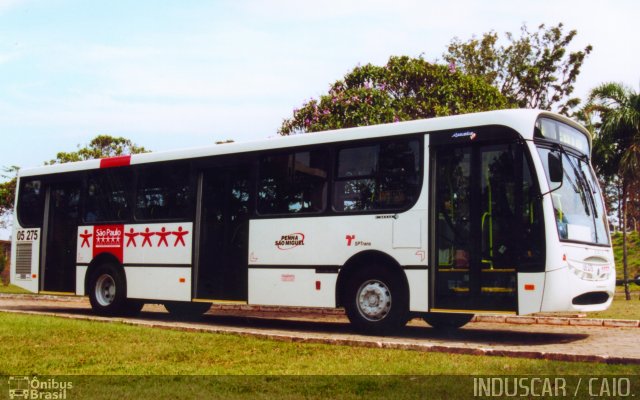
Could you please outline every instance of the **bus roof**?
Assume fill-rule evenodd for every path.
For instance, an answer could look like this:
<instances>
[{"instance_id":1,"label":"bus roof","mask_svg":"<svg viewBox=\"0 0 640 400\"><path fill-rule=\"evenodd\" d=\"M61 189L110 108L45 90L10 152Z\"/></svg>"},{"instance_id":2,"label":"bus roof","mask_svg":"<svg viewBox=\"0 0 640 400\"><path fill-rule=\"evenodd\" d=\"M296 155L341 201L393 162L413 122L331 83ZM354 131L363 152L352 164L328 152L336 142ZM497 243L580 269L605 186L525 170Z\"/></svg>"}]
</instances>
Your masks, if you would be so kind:
<instances>
[{"instance_id":1,"label":"bus roof","mask_svg":"<svg viewBox=\"0 0 640 400\"><path fill-rule=\"evenodd\" d=\"M142 164L174 160L200 158L212 156L245 153L326 143L349 141L368 138L385 137L424 132L431 132L491 125L500 125L509 127L520 133L524 139L532 140L535 121L542 116L547 116L568 124L581 131L591 140L591 135L586 129L567 117L541 110L527 109L509 109L417 120L318 132L278 137L253 141L228 143L223 145L215 144L193 148L137 154L104 159L99 159L21 169L18 176L34 176L104 168L114 166Z\"/></svg>"}]
</instances>

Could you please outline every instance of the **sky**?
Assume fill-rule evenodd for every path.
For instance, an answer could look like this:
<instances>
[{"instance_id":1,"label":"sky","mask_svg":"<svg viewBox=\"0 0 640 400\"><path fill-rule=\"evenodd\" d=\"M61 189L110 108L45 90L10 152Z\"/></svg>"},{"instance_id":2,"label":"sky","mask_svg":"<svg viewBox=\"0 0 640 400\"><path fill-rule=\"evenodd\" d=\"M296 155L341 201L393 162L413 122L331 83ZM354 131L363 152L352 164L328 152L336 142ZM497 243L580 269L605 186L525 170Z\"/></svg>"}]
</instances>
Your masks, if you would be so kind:
<instances>
[{"instance_id":1,"label":"sky","mask_svg":"<svg viewBox=\"0 0 640 400\"><path fill-rule=\"evenodd\" d=\"M286 0L172 1L160 0L108 1L62 0L0 0L0 166L38 167L61 151L73 151L99 134L122 136L153 151L208 145L220 140L246 141L274 136L283 120L310 98L316 98L358 64L385 64L391 55L422 56L430 62L440 61L448 43L456 36L463 41L493 30L503 37L505 32L518 33L524 23L533 31L542 23L551 26L563 22L566 30L576 29L578 34L569 47L575 51L591 44L594 49L585 62L577 81L575 95L584 99L591 88L608 81L622 82L639 91L640 77L640 46L637 38L640 3L636 0L547 0L435 1L427 0L361 1L339 0L315 1Z\"/></svg>"}]
</instances>

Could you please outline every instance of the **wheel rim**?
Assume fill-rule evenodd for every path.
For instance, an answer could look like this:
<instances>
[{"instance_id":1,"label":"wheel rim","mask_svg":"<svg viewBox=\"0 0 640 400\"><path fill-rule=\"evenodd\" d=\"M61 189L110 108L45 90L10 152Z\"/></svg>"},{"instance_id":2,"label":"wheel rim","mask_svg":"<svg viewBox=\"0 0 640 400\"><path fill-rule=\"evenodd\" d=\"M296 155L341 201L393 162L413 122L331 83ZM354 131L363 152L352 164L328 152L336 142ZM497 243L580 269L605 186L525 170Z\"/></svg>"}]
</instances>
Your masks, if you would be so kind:
<instances>
[{"instance_id":1,"label":"wheel rim","mask_svg":"<svg viewBox=\"0 0 640 400\"><path fill-rule=\"evenodd\" d=\"M112 304L115 299L116 289L116 285L114 280L112 276L107 274L102 274L96 282L95 291L95 297L98 303L102 306L108 306Z\"/></svg>"},{"instance_id":2,"label":"wheel rim","mask_svg":"<svg viewBox=\"0 0 640 400\"><path fill-rule=\"evenodd\" d=\"M391 308L391 293L388 287L385 283L378 280L369 280L361 285L357 293L356 301L359 313L366 319L370 321L379 321L385 318L388 314Z\"/></svg>"}]
</instances>

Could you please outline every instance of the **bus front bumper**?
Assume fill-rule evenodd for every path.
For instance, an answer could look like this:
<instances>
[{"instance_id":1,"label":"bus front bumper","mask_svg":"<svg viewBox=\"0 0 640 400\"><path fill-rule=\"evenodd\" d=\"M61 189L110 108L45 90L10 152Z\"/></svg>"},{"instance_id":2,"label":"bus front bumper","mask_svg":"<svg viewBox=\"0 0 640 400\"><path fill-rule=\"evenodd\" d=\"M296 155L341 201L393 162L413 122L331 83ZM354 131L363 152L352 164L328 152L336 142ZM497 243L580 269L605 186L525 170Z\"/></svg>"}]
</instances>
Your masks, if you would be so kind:
<instances>
[{"instance_id":1,"label":"bus front bumper","mask_svg":"<svg viewBox=\"0 0 640 400\"><path fill-rule=\"evenodd\" d=\"M569 267L564 267L559 269L547 272L545 278L545 284L541 312L589 312L606 310L611 304L613 300L615 292L615 270L608 274L606 278L602 280L589 280L583 279L575 274Z\"/></svg>"}]
</instances>

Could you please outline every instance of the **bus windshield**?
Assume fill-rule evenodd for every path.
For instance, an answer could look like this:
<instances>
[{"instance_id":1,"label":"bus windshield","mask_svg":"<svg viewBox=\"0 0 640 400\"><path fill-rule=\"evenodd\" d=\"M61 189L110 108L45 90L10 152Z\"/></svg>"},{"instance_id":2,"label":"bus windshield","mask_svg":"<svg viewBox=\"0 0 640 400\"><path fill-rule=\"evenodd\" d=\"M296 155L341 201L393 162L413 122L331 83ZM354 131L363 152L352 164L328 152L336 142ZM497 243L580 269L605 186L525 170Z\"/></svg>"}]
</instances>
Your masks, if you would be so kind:
<instances>
[{"instance_id":1,"label":"bus windshield","mask_svg":"<svg viewBox=\"0 0 640 400\"><path fill-rule=\"evenodd\" d=\"M554 150L543 147L538 147L538 151L541 157L549 183L552 189L551 194L558 233L561 240L577 241L608 246L610 242L606 226L606 214L601 194L594 174L585 156L578 156L561 148L563 171L562 182L550 182L549 175L548 154Z\"/></svg>"}]
</instances>

